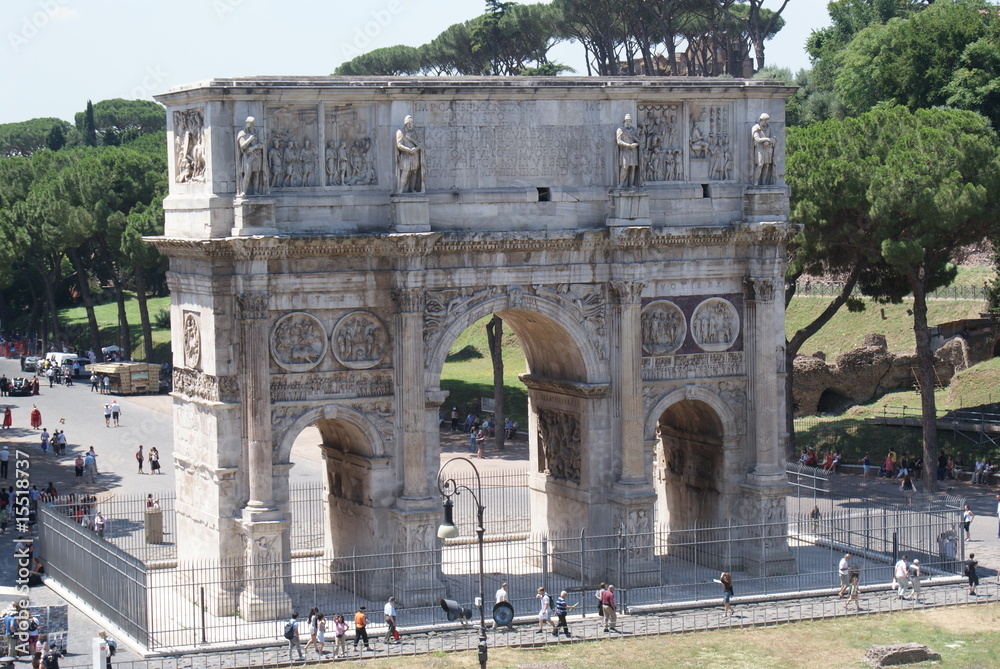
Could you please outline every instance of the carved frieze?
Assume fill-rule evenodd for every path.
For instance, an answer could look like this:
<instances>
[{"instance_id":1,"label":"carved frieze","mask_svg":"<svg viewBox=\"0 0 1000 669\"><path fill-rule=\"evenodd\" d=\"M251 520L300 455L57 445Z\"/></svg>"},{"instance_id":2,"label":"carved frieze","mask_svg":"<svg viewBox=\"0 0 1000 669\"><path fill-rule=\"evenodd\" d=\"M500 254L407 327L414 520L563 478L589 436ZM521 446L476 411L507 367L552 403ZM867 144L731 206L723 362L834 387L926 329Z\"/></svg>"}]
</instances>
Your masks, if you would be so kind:
<instances>
[{"instance_id":1,"label":"carved frieze","mask_svg":"<svg viewBox=\"0 0 1000 669\"><path fill-rule=\"evenodd\" d=\"M687 333L687 327L686 320L682 311L676 304L667 300L657 300L650 303L643 309L641 317L641 326L642 346L647 353L654 356L669 355L678 350L683 343Z\"/></svg>"},{"instance_id":2,"label":"carved frieze","mask_svg":"<svg viewBox=\"0 0 1000 669\"><path fill-rule=\"evenodd\" d=\"M575 483L581 482L581 445L582 439L579 415L540 407L537 414L538 421L539 469L555 479Z\"/></svg>"},{"instance_id":3,"label":"carved frieze","mask_svg":"<svg viewBox=\"0 0 1000 669\"><path fill-rule=\"evenodd\" d=\"M367 369L377 366L383 359L389 339L387 331L378 318L369 312L357 311L348 314L341 318L334 327L331 337L331 343L334 355L340 364L351 369Z\"/></svg>"},{"instance_id":4,"label":"carved frieze","mask_svg":"<svg viewBox=\"0 0 1000 669\"><path fill-rule=\"evenodd\" d=\"M600 285L584 284L559 284L554 286L536 285L532 287L537 296L555 302L575 315L579 321L587 325L590 341L602 360L607 360L607 332L606 328L607 300L604 291Z\"/></svg>"},{"instance_id":5,"label":"carved frieze","mask_svg":"<svg viewBox=\"0 0 1000 669\"><path fill-rule=\"evenodd\" d=\"M389 447L394 441L394 413L392 400L388 399L353 402L350 404L355 410L364 415L367 419L380 433L386 446Z\"/></svg>"},{"instance_id":6,"label":"carved frieze","mask_svg":"<svg viewBox=\"0 0 1000 669\"><path fill-rule=\"evenodd\" d=\"M239 402L239 385L236 376L224 376L220 377L208 375L197 371L174 367L173 372L173 392L189 398L213 402Z\"/></svg>"},{"instance_id":7,"label":"carved frieze","mask_svg":"<svg viewBox=\"0 0 1000 669\"><path fill-rule=\"evenodd\" d=\"M371 109L364 106L328 106L326 110L325 127L326 140L325 167L325 183L330 186L377 185L376 152L371 119Z\"/></svg>"},{"instance_id":8,"label":"carved frieze","mask_svg":"<svg viewBox=\"0 0 1000 669\"><path fill-rule=\"evenodd\" d=\"M327 342L327 334L323 325L316 317L304 312L293 312L283 316L275 323L270 336L270 354L277 364L288 371L301 372L307 371L317 366L321 361L326 352Z\"/></svg>"},{"instance_id":9,"label":"carved frieze","mask_svg":"<svg viewBox=\"0 0 1000 669\"><path fill-rule=\"evenodd\" d=\"M744 354L740 352L721 352L716 353L664 356L644 356L642 360L642 370L643 380L649 381L720 377L743 376L746 372Z\"/></svg>"},{"instance_id":10,"label":"carved frieze","mask_svg":"<svg viewBox=\"0 0 1000 669\"><path fill-rule=\"evenodd\" d=\"M649 538L653 531L653 525L652 521L653 511L648 505L629 505L615 504L613 508L614 512L614 530L622 532L625 540L625 549L627 557L631 559L648 559L652 557L652 543Z\"/></svg>"},{"instance_id":11,"label":"carved frieze","mask_svg":"<svg viewBox=\"0 0 1000 669\"><path fill-rule=\"evenodd\" d=\"M274 402L315 400L333 398L373 397L390 396L393 392L392 372L374 370L363 374L356 371L335 372L322 374L313 372L301 374L271 376L271 397Z\"/></svg>"},{"instance_id":12,"label":"carved frieze","mask_svg":"<svg viewBox=\"0 0 1000 669\"><path fill-rule=\"evenodd\" d=\"M639 104L638 111L641 127L640 131L644 180L650 182L678 181L684 179L684 155L682 147L682 112L679 104Z\"/></svg>"},{"instance_id":13,"label":"carved frieze","mask_svg":"<svg viewBox=\"0 0 1000 669\"><path fill-rule=\"evenodd\" d=\"M267 112L270 146L267 153L268 163L269 182L272 189L315 186L320 184L319 173L319 155L316 147L318 132L318 111L315 105L268 107Z\"/></svg>"},{"instance_id":14,"label":"carved frieze","mask_svg":"<svg viewBox=\"0 0 1000 669\"><path fill-rule=\"evenodd\" d=\"M731 302L723 298L714 297L705 300L694 310L691 320L691 330L694 341L703 350L710 352L719 352L727 350L735 344L740 328L740 320L738 312Z\"/></svg>"},{"instance_id":15,"label":"carved frieze","mask_svg":"<svg viewBox=\"0 0 1000 669\"><path fill-rule=\"evenodd\" d=\"M700 113L691 115L689 142L692 159L707 161L707 178L711 180L731 180L733 176L733 150L732 152L730 110L728 106L709 105L701 109Z\"/></svg>"},{"instance_id":16,"label":"carved frieze","mask_svg":"<svg viewBox=\"0 0 1000 669\"><path fill-rule=\"evenodd\" d=\"M180 183L201 182L205 180L206 167L204 133L204 119L202 110L198 109L173 112L174 138L174 152L176 169L175 182Z\"/></svg>"},{"instance_id":17,"label":"carved frieze","mask_svg":"<svg viewBox=\"0 0 1000 669\"><path fill-rule=\"evenodd\" d=\"M718 383L718 393L723 402L734 414L736 425L741 427L746 424L746 415L747 397L745 391L740 384L730 381L722 381Z\"/></svg>"},{"instance_id":18,"label":"carved frieze","mask_svg":"<svg viewBox=\"0 0 1000 669\"><path fill-rule=\"evenodd\" d=\"M184 366L190 369L199 369L201 361L201 334L200 315L198 312L184 311L182 320L183 326L183 348Z\"/></svg>"},{"instance_id":19,"label":"carved frieze","mask_svg":"<svg viewBox=\"0 0 1000 669\"><path fill-rule=\"evenodd\" d=\"M499 287L491 286L477 291L467 288L427 291L424 315L424 339L426 343L434 338L440 330L448 325L459 315L468 310L476 303L494 297L499 291Z\"/></svg>"}]
</instances>

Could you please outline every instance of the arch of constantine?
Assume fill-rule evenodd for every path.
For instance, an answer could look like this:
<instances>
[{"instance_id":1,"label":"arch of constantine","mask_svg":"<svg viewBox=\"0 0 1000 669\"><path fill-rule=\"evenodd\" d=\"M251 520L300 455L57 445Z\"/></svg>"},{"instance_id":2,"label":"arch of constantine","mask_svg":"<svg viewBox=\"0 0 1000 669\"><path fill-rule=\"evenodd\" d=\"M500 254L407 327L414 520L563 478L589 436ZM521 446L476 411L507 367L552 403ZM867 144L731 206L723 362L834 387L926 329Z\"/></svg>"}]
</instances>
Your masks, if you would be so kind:
<instances>
[{"instance_id":1,"label":"arch of constantine","mask_svg":"<svg viewBox=\"0 0 1000 669\"><path fill-rule=\"evenodd\" d=\"M290 605L279 565L290 559L288 475L292 442L305 426L316 425L322 436L327 557L363 552L436 550L440 508L435 482L440 453L438 413L448 397L439 385L443 364L455 337L484 315L497 314L515 331L527 357L532 532L553 536L653 533L654 528L784 520L783 276L790 225L784 171L784 100L793 90L777 83L728 79L470 78L258 78L211 81L178 87L158 97L168 110L170 183L164 236L150 240L169 258L173 331L175 451L180 555L242 565L212 598L214 612L238 610L248 620L282 616ZM435 576L414 568L401 585L412 601L437 597ZM778 574L789 565L773 545L766 565L750 554L738 556L744 570Z\"/></svg>"}]
</instances>

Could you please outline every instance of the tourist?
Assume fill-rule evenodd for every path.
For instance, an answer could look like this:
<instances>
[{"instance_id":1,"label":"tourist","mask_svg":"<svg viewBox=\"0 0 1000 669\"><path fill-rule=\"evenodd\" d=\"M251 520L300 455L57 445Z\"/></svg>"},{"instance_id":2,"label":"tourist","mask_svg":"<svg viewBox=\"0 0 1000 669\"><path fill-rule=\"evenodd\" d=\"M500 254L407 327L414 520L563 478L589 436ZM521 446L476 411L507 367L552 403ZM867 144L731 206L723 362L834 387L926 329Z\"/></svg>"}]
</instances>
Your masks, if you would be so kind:
<instances>
[{"instance_id":1,"label":"tourist","mask_svg":"<svg viewBox=\"0 0 1000 669\"><path fill-rule=\"evenodd\" d=\"M39 380L37 374L33 379L31 384L32 390L32 396L40 396L40 385Z\"/></svg>"},{"instance_id":2,"label":"tourist","mask_svg":"<svg viewBox=\"0 0 1000 669\"><path fill-rule=\"evenodd\" d=\"M150 448L148 454L149 454L148 458L150 463L151 474L161 474L160 468L159 457L158 449L154 446Z\"/></svg>"},{"instance_id":3,"label":"tourist","mask_svg":"<svg viewBox=\"0 0 1000 669\"><path fill-rule=\"evenodd\" d=\"M724 617L732 616L733 612L730 601L734 593L733 582L732 575L728 572L722 572L719 579L715 580L723 587L723 597Z\"/></svg>"},{"instance_id":4,"label":"tourist","mask_svg":"<svg viewBox=\"0 0 1000 669\"><path fill-rule=\"evenodd\" d=\"M103 407L103 413L105 421L106 427L110 427L111 417L112 413L110 404L104 404Z\"/></svg>"},{"instance_id":5,"label":"tourist","mask_svg":"<svg viewBox=\"0 0 1000 669\"><path fill-rule=\"evenodd\" d=\"M360 606L355 615L354 621L355 625L355 629L354 650L357 651L359 643L363 641L365 650L371 650L369 643L369 639L366 627L367 623L366 610L366 606Z\"/></svg>"},{"instance_id":6,"label":"tourist","mask_svg":"<svg viewBox=\"0 0 1000 669\"><path fill-rule=\"evenodd\" d=\"M106 521L102 513L98 511L94 518L93 523L93 528L99 537L103 540L105 531Z\"/></svg>"},{"instance_id":7,"label":"tourist","mask_svg":"<svg viewBox=\"0 0 1000 669\"><path fill-rule=\"evenodd\" d=\"M10 452L7 444L3 444L0 448L0 478L8 479L9 473L9 468Z\"/></svg>"},{"instance_id":8,"label":"tourist","mask_svg":"<svg viewBox=\"0 0 1000 669\"><path fill-rule=\"evenodd\" d=\"M886 456L883 465L883 469L882 474L884 478L889 479L893 477L894 465L894 459L895 455L891 450Z\"/></svg>"},{"instance_id":9,"label":"tourist","mask_svg":"<svg viewBox=\"0 0 1000 669\"><path fill-rule=\"evenodd\" d=\"M41 666L45 669L60 669L59 661L63 656L61 652L54 646L48 646L42 657Z\"/></svg>"},{"instance_id":10,"label":"tourist","mask_svg":"<svg viewBox=\"0 0 1000 669\"><path fill-rule=\"evenodd\" d=\"M299 637L299 622L297 619L298 613L293 611L291 617L285 626L284 635L288 642L289 662L294 662L293 651L298 651L298 661L304 661L304 656Z\"/></svg>"},{"instance_id":11,"label":"tourist","mask_svg":"<svg viewBox=\"0 0 1000 669\"><path fill-rule=\"evenodd\" d=\"M75 469L75 474L76 478L81 478L84 476L85 466L85 461L82 455L78 454L75 459L74 463ZM5 475L3 478L7 478Z\"/></svg>"},{"instance_id":12,"label":"tourist","mask_svg":"<svg viewBox=\"0 0 1000 669\"><path fill-rule=\"evenodd\" d=\"M1000 494L996 494L997 506L997 510L998 522L1000 522ZM3 478L7 478L6 473L6 466L3 469ZM998 524L998 529L997 538L1000 538L1000 524ZM1000 571L998 571L998 579L1000 579ZM6 446L3 447L6 448ZM5 463L0 463L1 464Z\"/></svg>"},{"instance_id":13,"label":"tourist","mask_svg":"<svg viewBox=\"0 0 1000 669\"><path fill-rule=\"evenodd\" d=\"M317 613L317 636L316 649L319 656L322 656L324 652L325 639L325 635L327 627L327 622L323 613Z\"/></svg>"},{"instance_id":14,"label":"tourist","mask_svg":"<svg viewBox=\"0 0 1000 669\"><path fill-rule=\"evenodd\" d=\"M857 611L860 611L859 594L859 572L851 572L849 576L848 597L847 601L845 604L845 611L848 611L851 601L855 602Z\"/></svg>"},{"instance_id":15,"label":"tourist","mask_svg":"<svg viewBox=\"0 0 1000 669\"><path fill-rule=\"evenodd\" d=\"M607 587L605 582L601 582L598 588L595 592L595 594L597 601L597 614L603 618L603 596Z\"/></svg>"},{"instance_id":16,"label":"tourist","mask_svg":"<svg viewBox=\"0 0 1000 669\"><path fill-rule=\"evenodd\" d=\"M107 634L106 630L100 630L98 634L101 639L105 642L106 649L105 653L106 663L105 665L106 669L112 669L112 657L117 653L117 642Z\"/></svg>"},{"instance_id":17,"label":"tourist","mask_svg":"<svg viewBox=\"0 0 1000 669\"><path fill-rule=\"evenodd\" d=\"M564 630L566 637L572 637L566 619L569 608L566 598L567 593L564 589L555 600L554 610L557 617L557 621L552 635L558 637L560 627Z\"/></svg>"},{"instance_id":18,"label":"tourist","mask_svg":"<svg viewBox=\"0 0 1000 669\"><path fill-rule=\"evenodd\" d=\"M42 424L42 417L40 411L35 404L33 407L30 413L30 423L32 428L37 429L41 428Z\"/></svg>"},{"instance_id":19,"label":"tourist","mask_svg":"<svg viewBox=\"0 0 1000 669\"><path fill-rule=\"evenodd\" d=\"M475 451L476 447L476 435L474 431L470 431L469 434L468 451L471 455Z\"/></svg>"},{"instance_id":20,"label":"tourist","mask_svg":"<svg viewBox=\"0 0 1000 669\"><path fill-rule=\"evenodd\" d=\"M137 461L138 469L138 474L144 474L143 466L145 457L143 451L144 446L140 444L136 453L135 457Z\"/></svg>"},{"instance_id":21,"label":"tourist","mask_svg":"<svg viewBox=\"0 0 1000 669\"><path fill-rule=\"evenodd\" d=\"M870 461L870 456L866 453L862 459L863 475L863 482L868 480L871 466Z\"/></svg>"},{"instance_id":22,"label":"tourist","mask_svg":"<svg viewBox=\"0 0 1000 669\"><path fill-rule=\"evenodd\" d=\"M40 445L42 453L47 453L50 439L50 435L44 426L40 435L40 439L41 443Z\"/></svg>"},{"instance_id":23,"label":"tourist","mask_svg":"<svg viewBox=\"0 0 1000 669\"><path fill-rule=\"evenodd\" d=\"M837 598L843 598L850 583L851 565L850 561L851 559L851 554L845 554L838 564L838 571L841 587Z\"/></svg>"},{"instance_id":24,"label":"tourist","mask_svg":"<svg viewBox=\"0 0 1000 669\"><path fill-rule=\"evenodd\" d=\"M478 459L484 459L484 450L486 438L486 433L484 429L480 428L476 434L477 456Z\"/></svg>"},{"instance_id":25,"label":"tourist","mask_svg":"<svg viewBox=\"0 0 1000 669\"><path fill-rule=\"evenodd\" d=\"M975 515L968 504L965 504L962 516L962 522L965 534L965 540L970 542L971 538L970 531L971 523Z\"/></svg>"},{"instance_id":26,"label":"tourist","mask_svg":"<svg viewBox=\"0 0 1000 669\"><path fill-rule=\"evenodd\" d=\"M458 431L458 427L459 415L457 407L453 407L450 413L450 419L451 429L453 432Z\"/></svg>"},{"instance_id":27,"label":"tourist","mask_svg":"<svg viewBox=\"0 0 1000 669\"><path fill-rule=\"evenodd\" d=\"M384 640L386 644L393 643L398 639L398 632L396 632L396 624L397 612L395 606L395 596L390 596L384 607L384 621L387 625L387 629Z\"/></svg>"},{"instance_id":28,"label":"tourist","mask_svg":"<svg viewBox=\"0 0 1000 669\"><path fill-rule=\"evenodd\" d=\"M116 399L112 401L110 407L111 413L111 417L115 427L119 427L119 418L121 411L120 405L118 404Z\"/></svg>"},{"instance_id":29,"label":"tourist","mask_svg":"<svg viewBox=\"0 0 1000 669\"><path fill-rule=\"evenodd\" d=\"M335 657L346 657L346 633L349 628L349 626L342 614L337 614L334 619L335 627Z\"/></svg>"},{"instance_id":30,"label":"tourist","mask_svg":"<svg viewBox=\"0 0 1000 669\"><path fill-rule=\"evenodd\" d=\"M908 506L910 506L912 497L915 487L913 482L909 474L905 474L901 483L900 488Z\"/></svg>"},{"instance_id":31,"label":"tourist","mask_svg":"<svg viewBox=\"0 0 1000 669\"><path fill-rule=\"evenodd\" d=\"M64 456L67 443L67 439L64 430L58 430L57 433L56 441L58 445L57 453Z\"/></svg>"},{"instance_id":32,"label":"tourist","mask_svg":"<svg viewBox=\"0 0 1000 669\"><path fill-rule=\"evenodd\" d=\"M916 603L920 601L922 571L921 571L919 559L914 559L910 567L910 585L913 591L913 599Z\"/></svg>"},{"instance_id":33,"label":"tourist","mask_svg":"<svg viewBox=\"0 0 1000 669\"><path fill-rule=\"evenodd\" d=\"M899 561L894 565L894 578L897 585L897 599L905 599L905 593L909 586L909 566L907 562L907 556L903 555Z\"/></svg>"},{"instance_id":34,"label":"tourist","mask_svg":"<svg viewBox=\"0 0 1000 669\"><path fill-rule=\"evenodd\" d=\"M104 375L102 379L102 394L110 394L110 379L108 375Z\"/></svg>"},{"instance_id":35,"label":"tourist","mask_svg":"<svg viewBox=\"0 0 1000 669\"><path fill-rule=\"evenodd\" d=\"M545 624L551 625L555 631L555 624L552 620L553 613L551 596L546 593L543 587L538 587L536 597L539 601L538 626L536 633L543 633Z\"/></svg>"},{"instance_id":36,"label":"tourist","mask_svg":"<svg viewBox=\"0 0 1000 669\"><path fill-rule=\"evenodd\" d=\"M502 602L509 602L508 589L508 582L503 582L495 594L495 603L498 604ZM492 622L492 627L496 630L497 624L495 617ZM1000 507L999 503L997 507Z\"/></svg>"},{"instance_id":37,"label":"tourist","mask_svg":"<svg viewBox=\"0 0 1000 669\"><path fill-rule=\"evenodd\" d=\"M970 553L967 562L966 560L965 575L967 576L969 584L969 595L976 595L976 591L975 589L979 584L979 580L977 571L978 561L975 560L975 553Z\"/></svg>"},{"instance_id":38,"label":"tourist","mask_svg":"<svg viewBox=\"0 0 1000 669\"><path fill-rule=\"evenodd\" d=\"M90 380L91 382L91 392L95 392L95 391L99 392L100 378L97 372L92 372Z\"/></svg>"},{"instance_id":39,"label":"tourist","mask_svg":"<svg viewBox=\"0 0 1000 669\"><path fill-rule=\"evenodd\" d=\"M608 585L602 596L602 611L604 618L604 631L617 631L616 626L616 620L617 618L614 585Z\"/></svg>"},{"instance_id":40,"label":"tourist","mask_svg":"<svg viewBox=\"0 0 1000 669\"><path fill-rule=\"evenodd\" d=\"M84 457L84 469L90 483L96 483L97 466L96 455L91 447L91 450L86 453Z\"/></svg>"},{"instance_id":41,"label":"tourist","mask_svg":"<svg viewBox=\"0 0 1000 669\"><path fill-rule=\"evenodd\" d=\"M316 647L318 641L317 637L318 633L318 621L319 611L317 607L312 607L307 618L307 626L309 631L310 637L303 650L308 650L310 646Z\"/></svg>"}]
</instances>

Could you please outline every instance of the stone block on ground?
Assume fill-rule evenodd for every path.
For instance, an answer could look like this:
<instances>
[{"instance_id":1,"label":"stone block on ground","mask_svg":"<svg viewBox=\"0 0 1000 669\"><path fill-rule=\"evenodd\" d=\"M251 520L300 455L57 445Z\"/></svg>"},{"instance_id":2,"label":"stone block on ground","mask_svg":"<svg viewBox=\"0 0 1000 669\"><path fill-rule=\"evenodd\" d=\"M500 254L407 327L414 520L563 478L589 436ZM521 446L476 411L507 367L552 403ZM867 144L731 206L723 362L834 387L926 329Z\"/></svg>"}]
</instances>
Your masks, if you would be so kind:
<instances>
[{"instance_id":1,"label":"stone block on ground","mask_svg":"<svg viewBox=\"0 0 1000 669\"><path fill-rule=\"evenodd\" d=\"M940 654L920 643L905 643L901 644L879 645L870 647L866 650L865 659L872 667L884 667L917 663L932 660L941 660Z\"/></svg>"}]
</instances>

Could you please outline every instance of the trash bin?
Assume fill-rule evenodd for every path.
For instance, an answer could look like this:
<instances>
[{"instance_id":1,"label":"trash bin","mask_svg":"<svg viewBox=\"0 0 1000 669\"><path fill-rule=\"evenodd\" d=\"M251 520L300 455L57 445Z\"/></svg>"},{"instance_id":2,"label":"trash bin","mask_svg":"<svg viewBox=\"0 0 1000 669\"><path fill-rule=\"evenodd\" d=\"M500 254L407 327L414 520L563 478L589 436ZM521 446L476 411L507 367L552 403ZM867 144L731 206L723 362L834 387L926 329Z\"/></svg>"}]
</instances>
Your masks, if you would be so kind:
<instances>
[{"instance_id":1,"label":"trash bin","mask_svg":"<svg viewBox=\"0 0 1000 669\"><path fill-rule=\"evenodd\" d=\"M163 543L163 517L162 510L158 508L147 508L145 515L145 539L147 544L159 544Z\"/></svg>"}]
</instances>

